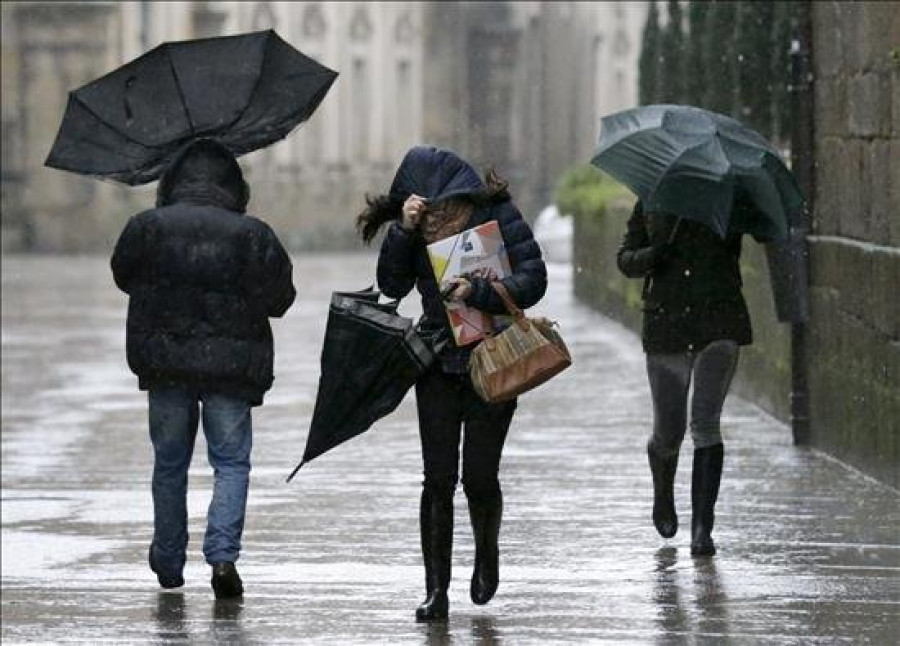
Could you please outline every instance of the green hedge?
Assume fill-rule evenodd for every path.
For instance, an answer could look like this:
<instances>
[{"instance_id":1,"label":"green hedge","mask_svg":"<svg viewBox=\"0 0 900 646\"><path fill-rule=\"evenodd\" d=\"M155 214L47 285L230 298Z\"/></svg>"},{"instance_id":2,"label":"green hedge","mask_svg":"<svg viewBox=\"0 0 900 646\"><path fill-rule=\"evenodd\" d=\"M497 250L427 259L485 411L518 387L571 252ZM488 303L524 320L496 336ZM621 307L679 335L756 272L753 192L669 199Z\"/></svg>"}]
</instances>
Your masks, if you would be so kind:
<instances>
[{"instance_id":1,"label":"green hedge","mask_svg":"<svg viewBox=\"0 0 900 646\"><path fill-rule=\"evenodd\" d=\"M564 172L557 183L555 191L555 201L561 214L582 217L595 217L603 214L614 201L634 199L629 190L592 165L582 165L571 168Z\"/></svg>"}]
</instances>

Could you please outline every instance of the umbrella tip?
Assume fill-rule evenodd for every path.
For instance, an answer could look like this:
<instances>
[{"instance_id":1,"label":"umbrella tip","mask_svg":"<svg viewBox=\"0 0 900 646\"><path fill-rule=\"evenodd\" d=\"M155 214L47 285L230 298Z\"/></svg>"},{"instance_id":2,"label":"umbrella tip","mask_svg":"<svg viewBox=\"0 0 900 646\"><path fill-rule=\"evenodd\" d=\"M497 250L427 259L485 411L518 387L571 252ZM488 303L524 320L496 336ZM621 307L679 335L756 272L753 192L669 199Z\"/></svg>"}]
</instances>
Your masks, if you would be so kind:
<instances>
[{"instance_id":1,"label":"umbrella tip","mask_svg":"<svg viewBox=\"0 0 900 646\"><path fill-rule=\"evenodd\" d=\"M301 461L294 469L286 479L285 482L289 484L300 469L306 462L305 461Z\"/></svg>"}]
</instances>

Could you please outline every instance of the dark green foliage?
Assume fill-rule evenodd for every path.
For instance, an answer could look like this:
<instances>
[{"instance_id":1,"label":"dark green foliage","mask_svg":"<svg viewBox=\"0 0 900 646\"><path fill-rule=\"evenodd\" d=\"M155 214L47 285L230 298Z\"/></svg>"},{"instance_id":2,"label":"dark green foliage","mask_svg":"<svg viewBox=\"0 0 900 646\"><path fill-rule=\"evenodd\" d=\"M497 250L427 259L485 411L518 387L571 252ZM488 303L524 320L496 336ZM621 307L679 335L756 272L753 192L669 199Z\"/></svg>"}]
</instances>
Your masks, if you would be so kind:
<instances>
[{"instance_id":1,"label":"dark green foliage","mask_svg":"<svg viewBox=\"0 0 900 646\"><path fill-rule=\"evenodd\" d=\"M659 78L659 101L665 103L681 103L684 98L684 82L682 61L684 56L684 38L682 13L679 0L668 0L668 22L663 32L662 41L663 45L660 53Z\"/></svg>"},{"instance_id":2,"label":"dark green foliage","mask_svg":"<svg viewBox=\"0 0 900 646\"><path fill-rule=\"evenodd\" d=\"M687 104L703 107L705 96L705 84L707 76L704 69L703 46L704 41L703 32L709 5L707 1L692 0L688 6L688 30L685 51L682 59L683 63L684 93L683 101Z\"/></svg>"},{"instance_id":3,"label":"dark green foliage","mask_svg":"<svg viewBox=\"0 0 900 646\"><path fill-rule=\"evenodd\" d=\"M640 62L640 103L676 102L699 106L725 114L731 114L773 141L783 144L790 138L791 118L791 71L790 48L799 2L771 2L767 0L692 0L688 2L667 0L668 22L664 29L659 26L658 5L653 2L648 13ZM686 25L682 26L682 13L686 14Z\"/></svg>"},{"instance_id":4,"label":"dark green foliage","mask_svg":"<svg viewBox=\"0 0 900 646\"><path fill-rule=\"evenodd\" d=\"M736 117L768 138L772 135L772 93L774 84L771 74L773 50L772 36L775 7L772 2L744 1L739 3L735 37L736 89Z\"/></svg>"},{"instance_id":5,"label":"dark green foliage","mask_svg":"<svg viewBox=\"0 0 900 646\"><path fill-rule=\"evenodd\" d=\"M592 165L580 165L568 168L560 177L555 188L555 201L561 213L565 215L596 217L601 216L613 200L625 198L629 199L631 195L627 188L620 184Z\"/></svg>"},{"instance_id":6,"label":"dark green foliage","mask_svg":"<svg viewBox=\"0 0 900 646\"><path fill-rule=\"evenodd\" d=\"M658 75L661 38L658 10L655 2L651 2L649 7L647 21L644 28L641 51L639 61L639 103L643 105L650 104L657 102Z\"/></svg>"},{"instance_id":7,"label":"dark green foliage","mask_svg":"<svg viewBox=\"0 0 900 646\"><path fill-rule=\"evenodd\" d=\"M703 58L705 63L706 85L704 107L725 114L732 114L734 100L734 31L737 3L725 1L711 2L707 12L705 28L702 33L703 43Z\"/></svg>"}]
</instances>

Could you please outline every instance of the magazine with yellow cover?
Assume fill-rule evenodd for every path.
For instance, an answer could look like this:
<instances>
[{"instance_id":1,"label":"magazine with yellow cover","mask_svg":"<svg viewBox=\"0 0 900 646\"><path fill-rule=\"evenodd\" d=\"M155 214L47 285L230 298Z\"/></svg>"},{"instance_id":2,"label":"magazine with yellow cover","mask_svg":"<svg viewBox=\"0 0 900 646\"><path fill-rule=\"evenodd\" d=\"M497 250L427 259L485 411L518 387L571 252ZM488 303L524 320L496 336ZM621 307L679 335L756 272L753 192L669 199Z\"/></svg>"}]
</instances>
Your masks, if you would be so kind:
<instances>
[{"instance_id":1,"label":"magazine with yellow cover","mask_svg":"<svg viewBox=\"0 0 900 646\"><path fill-rule=\"evenodd\" d=\"M443 288L451 278L460 276L468 278L478 277L493 281L507 277L512 273L501 233L497 221L493 220L433 243L426 247L439 288ZM486 331L495 330L508 324L508 317L493 316L459 302L446 301L445 306L456 344L462 347L484 338Z\"/></svg>"}]
</instances>

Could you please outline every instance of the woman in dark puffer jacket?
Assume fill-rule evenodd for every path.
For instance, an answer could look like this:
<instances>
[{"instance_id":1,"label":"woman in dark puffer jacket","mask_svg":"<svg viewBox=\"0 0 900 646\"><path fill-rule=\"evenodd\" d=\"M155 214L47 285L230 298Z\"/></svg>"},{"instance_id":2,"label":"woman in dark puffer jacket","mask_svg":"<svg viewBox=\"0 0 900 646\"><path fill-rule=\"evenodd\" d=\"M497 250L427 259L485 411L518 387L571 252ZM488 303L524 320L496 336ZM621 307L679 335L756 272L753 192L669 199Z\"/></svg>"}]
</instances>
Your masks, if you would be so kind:
<instances>
[{"instance_id":1,"label":"woman in dark puffer jacket","mask_svg":"<svg viewBox=\"0 0 900 646\"><path fill-rule=\"evenodd\" d=\"M474 392L467 369L472 346L456 347L453 342L444 305L426 250L428 244L492 220L498 221L513 273L502 281L520 308L532 307L546 291L546 269L532 231L510 199L505 183L491 172L484 183L469 164L450 151L426 146L412 147L401 162L388 195L367 199L368 207L357 220L363 240L370 242L382 225L391 222L380 251L377 274L380 290L391 298L403 298L416 286L421 295L424 313L420 325L425 332L436 332L450 340L433 368L415 385L425 475L420 510L421 541L426 573L427 599L416 609L417 620L426 621L448 617L447 589L450 581L453 522L453 498L458 479L460 434L464 425L462 479L475 539L475 564L469 592L474 603L485 604L493 597L499 582L498 538L503 504L498 474L503 445L517 403L487 404ZM502 301L486 278L456 279L451 298L488 313L506 313Z\"/></svg>"}]
</instances>

